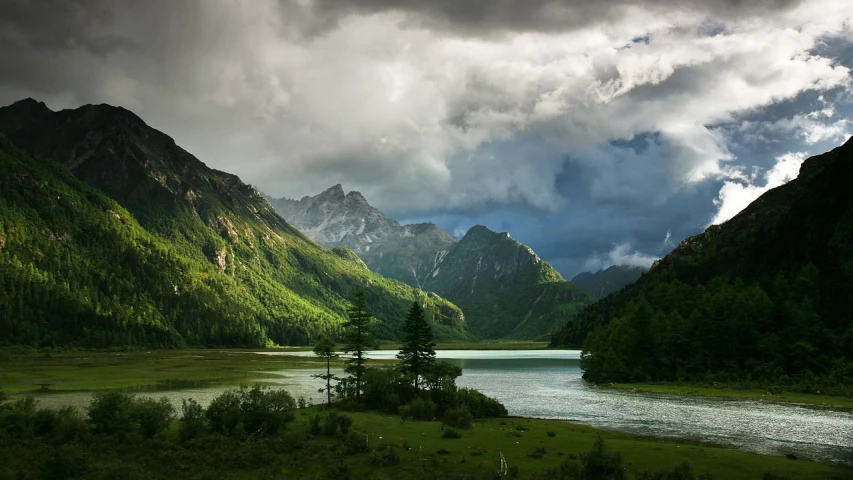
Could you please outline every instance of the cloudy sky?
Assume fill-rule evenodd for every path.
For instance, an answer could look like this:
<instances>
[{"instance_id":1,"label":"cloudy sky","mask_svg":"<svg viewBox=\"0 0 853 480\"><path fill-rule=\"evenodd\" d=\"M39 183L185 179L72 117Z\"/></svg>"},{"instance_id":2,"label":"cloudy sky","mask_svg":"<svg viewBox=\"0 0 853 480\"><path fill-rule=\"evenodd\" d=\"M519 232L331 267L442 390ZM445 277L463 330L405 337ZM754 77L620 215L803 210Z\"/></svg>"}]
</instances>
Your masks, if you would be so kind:
<instances>
[{"instance_id":1,"label":"cloudy sky","mask_svg":"<svg viewBox=\"0 0 853 480\"><path fill-rule=\"evenodd\" d=\"M841 144L853 131L853 11L848 0L609 0L343 0L237 1L3 0L0 4L0 105L31 96L58 110L95 102L121 105L133 111L212 167L232 172L274 197L313 195L334 184L361 191L370 202L400 222L433 221L458 236L476 223L513 234L568 276L616 263L646 265L688 236L731 217L762 192L794 178L803 159Z\"/></svg>"}]
</instances>

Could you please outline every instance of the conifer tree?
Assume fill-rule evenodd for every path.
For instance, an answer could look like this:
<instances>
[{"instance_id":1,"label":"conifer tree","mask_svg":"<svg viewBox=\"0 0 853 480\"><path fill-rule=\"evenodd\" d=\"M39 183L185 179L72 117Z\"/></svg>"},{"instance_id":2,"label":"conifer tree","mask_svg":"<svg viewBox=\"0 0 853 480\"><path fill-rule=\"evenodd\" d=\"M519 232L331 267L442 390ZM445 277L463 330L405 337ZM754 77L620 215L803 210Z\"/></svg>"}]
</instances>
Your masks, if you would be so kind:
<instances>
[{"instance_id":1,"label":"conifer tree","mask_svg":"<svg viewBox=\"0 0 853 480\"><path fill-rule=\"evenodd\" d=\"M367 308L366 293L358 290L355 294L355 300L347 312L349 319L344 325L347 330L344 352L349 353L351 357L347 362L345 370L355 382L355 389L356 401L360 401L361 381L367 368L366 364L368 360L365 352L370 348L375 348L374 331L371 321L373 317Z\"/></svg>"},{"instance_id":2,"label":"conifer tree","mask_svg":"<svg viewBox=\"0 0 853 480\"><path fill-rule=\"evenodd\" d=\"M420 387L419 378L425 375L435 363L435 355L432 330L425 317L424 312L419 302L414 301L403 326L404 340L400 351L396 356L400 361L399 368L403 373L414 375L415 394L419 393Z\"/></svg>"},{"instance_id":3,"label":"conifer tree","mask_svg":"<svg viewBox=\"0 0 853 480\"><path fill-rule=\"evenodd\" d=\"M331 380L338 380L334 375L330 373L330 362L331 358L339 357L334 350L336 345L334 341L327 337L324 337L314 346L313 353L319 357L326 359L327 367L327 372L324 374L318 374L312 375L312 377L322 379L326 381L326 387L319 389L320 394L325 391L327 394L327 404L328 408L331 408L332 391Z\"/></svg>"}]
</instances>

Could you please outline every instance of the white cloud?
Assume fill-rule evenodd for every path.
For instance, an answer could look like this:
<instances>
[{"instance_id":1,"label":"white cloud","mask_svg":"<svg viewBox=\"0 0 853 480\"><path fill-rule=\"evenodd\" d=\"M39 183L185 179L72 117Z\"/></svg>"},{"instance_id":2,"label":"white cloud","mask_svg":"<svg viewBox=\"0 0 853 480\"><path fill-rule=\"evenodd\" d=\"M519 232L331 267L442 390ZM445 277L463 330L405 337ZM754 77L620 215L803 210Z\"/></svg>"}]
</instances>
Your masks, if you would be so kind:
<instances>
[{"instance_id":1,"label":"white cloud","mask_svg":"<svg viewBox=\"0 0 853 480\"><path fill-rule=\"evenodd\" d=\"M622 242L624 243L614 244L612 250L605 255L595 255L586 260L584 265L585 269L594 272L614 265L635 266L650 268L654 261L658 260L659 257L643 253L635 250L630 242Z\"/></svg>"},{"instance_id":2,"label":"white cloud","mask_svg":"<svg viewBox=\"0 0 853 480\"><path fill-rule=\"evenodd\" d=\"M810 0L788 9L746 9L742 15L724 1L711 10L689 3L658 8L647 5L625 5L601 14L606 23L576 24L565 30L552 28L476 36L435 27L402 8L342 14L330 20L315 2L148 2L112 3L115 13L87 23L93 29L127 34L130 46L99 55L76 48L58 48L49 55L0 48L0 63L17 66L0 85L19 96L22 83L53 107L105 102L125 105L215 168L233 171L270 194L302 197L337 183L359 190L385 211L454 210L492 205L522 204L553 211L565 203L554 184L567 155L589 172L588 193L596 200L660 203L686 184L739 175L725 137L711 126L813 89L826 89L849 84L849 69L810 52L823 38L844 33L853 16L850 9L835 0ZM661 145L645 155L611 147L613 140L629 140L642 133L658 133ZM806 142L829 138L848 128L843 124L810 123L799 119ZM591 9L590 5L566 5L554 13L571 18L572 8ZM699 35L710 23L720 24L720 35ZM634 38L648 36L649 43L631 43Z\"/></svg>"},{"instance_id":3,"label":"white cloud","mask_svg":"<svg viewBox=\"0 0 853 480\"><path fill-rule=\"evenodd\" d=\"M709 225L721 224L736 215L768 190L780 186L797 177L800 167L806 156L805 153L790 153L777 157L775 165L760 177L763 181L763 185L757 185L758 176L754 175L743 181L726 181L719 191L718 197L714 200L717 210Z\"/></svg>"}]
</instances>

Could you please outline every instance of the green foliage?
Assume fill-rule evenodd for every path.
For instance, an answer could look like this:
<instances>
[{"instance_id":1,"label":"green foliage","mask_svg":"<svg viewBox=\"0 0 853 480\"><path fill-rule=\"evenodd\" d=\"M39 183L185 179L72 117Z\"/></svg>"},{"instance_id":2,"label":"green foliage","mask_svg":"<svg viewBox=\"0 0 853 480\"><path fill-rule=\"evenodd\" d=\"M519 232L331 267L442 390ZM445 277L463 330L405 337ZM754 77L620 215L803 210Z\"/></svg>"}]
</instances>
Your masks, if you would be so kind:
<instances>
[{"instance_id":1,"label":"green foliage","mask_svg":"<svg viewBox=\"0 0 853 480\"><path fill-rule=\"evenodd\" d=\"M203 407L193 399L182 399L182 412L178 428L179 438L183 441L188 441L202 436L206 432L205 415Z\"/></svg>"},{"instance_id":2,"label":"green foliage","mask_svg":"<svg viewBox=\"0 0 853 480\"><path fill-rule=\"evenodd\" d=\"M174 417L175 413L174 408L165 397L159 400L155 400L149 397L136 398L133 394L116 391L108 391L94 394L87 411L90 420L97 432L114 435L122 439L139 434L146 438L151 438L167 428Z\"/></svg>"},{"instance_id":3,"label":"green foliage","mask_svg":"<svg viewBox=\"0 0 853 480\"><path fill-rule=\"evenodd\" d=\"M789 390L832 392L849 396L853 373L853 319L849 306L849 293L853 288L853 195L848 187L853 180L853 142L805 162L798 179L768 192L732 219L684 242L632 285L589 306L552 339L552 345L583 346L582 366L588 379L598 382L673 381L700 382L746 382L758 385L777 384Z\"/></svg>"},{"instance_id":4,"label":"green foliage","mask_svg":"<svg viewBox=\"0 0 853 480\"><path fill-rule=\"evenodd\" d=\"M399 414L404 419L411 419L423 421L431 421L435 418L437 411L437 405L431 400L418 397L407 404L399 407Z\"/></svg>"},{"instance_id":5,"label":"green foliage","mask_svg":"<svg viewBox=\"0 0 853 480\"><path fill-rule=\"evenodd\" d=\"M441 437L443 438L454 439L458 439L462 437L461 433L460 433L456 430L454 428L448 427L443 429Z\"/></svg>"},{"instance_id":6,"label":"green foliage","mask_svg":"<svg viewBox=\"0 0 853 480\"><path fill-rule=\"evenodd\" d=\"M314 347L313 352L315 355L326 360L326 365L327 369L325 374L316 374L311 376L325 381L325 387L318 390L321 393L326 392L327 396L327 407L331 409L332 393L333 388L331 384L332 380L337 380L336 376L330 373L330 359L338 356L335 352L335 344L329 337L323 337ZM303 397L300 397L301 404L299 408L304 408L305 401Z\"/></svg>"},{"instance_id":7,"label":"green foliage","mask_svg":"<svg viewBox=\"0 0 853 480\"><path fill-rule=\"evenodd\" d=\"M451 300L462 308L473 331L484 338L539 339L557 329L573 316L580 308L593 302L594 298L580 288L564 280L551 265L531 255L528 247L504 234L493 232L482 226L476 226L449 252L434 275L427 278L422 287Z\"/></svg>"},{"instance_id":8,"label":"green foliage","mask_svg":"<svg viewBox=\"0 0 853 480\"><path fill-rule=\"evenodd\" d=\"M372 325L373 316L367 308L366 296L364 291L357 291L355 295L355 300L347 311L349 319L344 325L346 329L345 338L346 343L343 351L351 355L344 370L354 381L354 394L356 402L360 400L362 388L362 379L367 369L366 365L369 359L366 355L366 351L371 348L375 348L374 329Z\"/></svg>"},{"instance_id":9,"label":"green foliage","mask_svg":"<svg viewBox=\"0 0 853 480\"><path fill-rule=\"evenodd\" d=\"M435 364L435 355L432 329L426 320L420 302L415 301L412 305L403 327L403 342L400 350L395 357L400 360L398 367L404 374L413 376L415 396L420 390L420 379Z\"/></svg>"},{"instance_id":10,"label":"green foliage","mask_svg":"<svg viewBox=\"0 0 853 480\"><path fill-rule=\"evenodd\" d=\"M399 282L379 277L359 264L312 243L274 214L268 204L243 185L231 185L222 172L212 171L185 152L188 179L174 179L197 192L203 200L193 201L167 190L143 172L139 178L117 179L115 184L128 183L127 190L107 188L112 198L75 177L58 162L24 153L0 135L0 332L0 344L40 347L75 346L102 348L118 346L180 347L185 345L262 347L268 344L308 344L325 335L340 338L349 296L354 289L364 289L376 316L381 337L396 340L401 320L412 301L422 295ZM462 318L459 309L445 300L427 296L428 311L442 311L449 318ZM443 339L470 338L462 323L448 324L439 330ZM151 175L171 178L178 173L165 169ZM111 165L119 160L112 157L97 159Z\"/></svg>"},{"instance_id":11,"label":"green foliage","mask_svg":"<svg viewBox=\"0 0 853 480\"><path fill-rule=\"evenodd\" d=\"M274 434L284 427L285 423L293 420L295 415L295 401L289 393L283 390L273 390L260 386L250 388L243 386L238 389L227 390L214 399L208 407L205 413L205 417L211 430L215 432L231 436L266 436Z\"/></svg>"},{"instance_id":12,"label":"green foliage","mask_svg":"<svg viewBox=\"0 0 853 480\"><path fill-rule=\"evenodd\" d=\"M442 420L444 424L455 428L468 430L472 428L473 424L473 417L471 413L465 406L461 407L455 407L447 409L444 413Z\"/></svg>"},{"instance_id":13,"label":"green foliage","mask_svg":"<svg viewBox=\"0 0 853 480\"><path fill-rule=\"evenodd\" d=\"M507 416L508 413L504 405L497 400L486 395L474 389L468 388L460 388L455 395L455 404L464 408L475 418L494 418Z\"/></svg>"}]
</instances>

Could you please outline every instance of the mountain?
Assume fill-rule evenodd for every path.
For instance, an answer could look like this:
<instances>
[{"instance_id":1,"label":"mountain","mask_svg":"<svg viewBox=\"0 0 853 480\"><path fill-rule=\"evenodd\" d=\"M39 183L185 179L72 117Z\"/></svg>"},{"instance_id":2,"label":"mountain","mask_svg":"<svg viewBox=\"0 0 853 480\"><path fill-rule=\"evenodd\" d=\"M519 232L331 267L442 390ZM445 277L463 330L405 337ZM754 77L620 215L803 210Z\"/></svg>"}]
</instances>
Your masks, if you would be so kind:
<instances>
[{"instance_id":1,"label":"mountain","mask_svg":"<svg viewBox=\"0 0 853 480\"><path fill-rule=\"evenodd\" d=\"M282 217L312 239L328 247L345 247L354 251L373 272L403 281L414 287L423 288L424 283L442 257L458 242L454 237L434 224L426 223L401 226L398 222L388 218L376 208L369 205L360 192L354 191L345 194L342 187L338 184L313 197L306 196L299 200L269 198L270 202Z\"/></svg>"},{"instance_id":2,"label":"mountain","mask_svg":"<svg viewBox=\"0 0 853 480\"><path fill-rule=\"evenodd\" d=\"M853 137L842 146L804 161L797 178L782 186L771 189L730 220L683 241L636 282L584 309L554 339L554 345L584 345L583 365L588 378L597 381L690 380L739 380L788 382L813 391L820 385L836 386L853 384L853 311L850 307L850 293L853 289L853 153Z\"/></svg>"},{"instance_id":3,"label":"mountain","mask_svg":"<svg viewBox=\"0 0 853 480\"><path fill-rule=\"evenodd\" d=\"M636 266L614 265L605 269L601 269L595 273L589 272L583 272L572 278L571 283L579 286L592 295L597 298L603 298L610 294L639 279L646 270L645 268Z\"/></svg>"},{"instance_id":4,"label":"mountain","mask_svg":"<svg viewBox=\"0 0 853 480\"><path fill-rule=\"evenodd\" d=\"M582 290L566 281L546 262L542 260L527 246L511 238L508 233L496 233L483 226L474 227L459 241L433 223L401 225L370 205L359 192L352 191L345 194L341 185L336 185L315 196L306 196L299 200L271 199L271 203L286 220L319 243L331 247L344 246L354 251L372 271L422 289L434 292L452 301L463 309L468 323L474 333L487 338L508 338L539 339L553 331L581 307L594 300Z\"/></svg>"},{"instance_id":5,"label":"mountain","mask_svg":"<svg viewBox=\"0 0 853 480\"><path fill-rule=\"evenodd\" d=\"M321 247L284 221L261 194L234 175L209 168L131 112L108 105L87 105L77 109L54 112L41 103L28 99L0 109L0 131L7 137L2 146L2 207L0 211L0 267L4 271L0 317L15 325L0 325L0 331L9 332L0 342L34 344L72 344L102 346L130 344L262 346L266 343L308 344L323 334L339 335L349 299L357 288L366 290L369 306L378 319L379 337L394 340L414 298L422 299L440 340L471 339L460 308L443 299L373 273L350 250Z\"/></svg>"}]
</instances>

